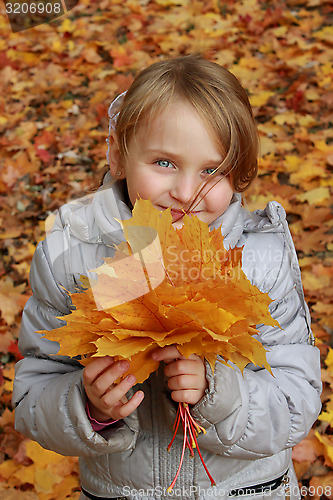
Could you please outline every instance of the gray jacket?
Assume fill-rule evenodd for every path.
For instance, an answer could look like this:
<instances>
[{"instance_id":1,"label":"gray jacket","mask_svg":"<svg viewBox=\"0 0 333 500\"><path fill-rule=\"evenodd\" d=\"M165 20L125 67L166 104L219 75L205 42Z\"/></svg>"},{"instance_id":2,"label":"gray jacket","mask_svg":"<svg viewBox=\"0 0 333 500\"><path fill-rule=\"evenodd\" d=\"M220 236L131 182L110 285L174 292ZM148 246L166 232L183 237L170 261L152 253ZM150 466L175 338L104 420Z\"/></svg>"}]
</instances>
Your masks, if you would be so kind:
<instances>
[{"instance_id":1,"label":"gray jacket","mask_svg":"<svg viewBox=\"0 0 333 500\"><path fill-rule=\"evenodd\" d=\"M111 243L118 243L123 239L120 227L113 217L130 218L131 212L125 202L123 181L119 181L110 188L108 175L102 188L93 195L61 207L47 238L37 246L30 272L30 282L33 292L24 309L18 345L25 358L17 363L13 397L16 417L16 429L45 447L63 455L79 456L81 480L83 488L96 496L111 497L123 495L129 498L163 498L177 470L182 446L181 435L173 444L171 451L167 451L177 406L172 400L165 384L162 367L140 386L146 397L137 410L128 417L108 428L100 434L93 431L85 411L86 397L82 381L82 366L74 359L57 356L58 344L41 337L35 330L49 330L65 323L57 317L70 313L72 301L64 289L74 292L81 274L89 275L89 271L102 263L102 258L112 255ZM241 196L235 194L231 204L223 215L214 223L215 228L221 224L226 247L244 246L242 261L243 270L252 283L274 300L270 306L271 315L280 323L282 329L258 325L261 343L268 349L267 355L274 377L265 370L252 365L247 366L243 374L218 362L213 376L207 365L208 388L205 395L190 411L208 433L199 435L198 441L208 468L218 485L212 488L196 452L194 459L186 452L183 466L173 493L179 498L226 498L231 489L264 483L280 476L288 469L291 480L291 498L300 498L290 456L292 448L306 436L320 412L320 365L318 349L312 345L309 312L304 300L297 258L287 225L283 208L276 202L270 202L265 210L250 213L241 204Z\"/></svg>"}]
</instances>

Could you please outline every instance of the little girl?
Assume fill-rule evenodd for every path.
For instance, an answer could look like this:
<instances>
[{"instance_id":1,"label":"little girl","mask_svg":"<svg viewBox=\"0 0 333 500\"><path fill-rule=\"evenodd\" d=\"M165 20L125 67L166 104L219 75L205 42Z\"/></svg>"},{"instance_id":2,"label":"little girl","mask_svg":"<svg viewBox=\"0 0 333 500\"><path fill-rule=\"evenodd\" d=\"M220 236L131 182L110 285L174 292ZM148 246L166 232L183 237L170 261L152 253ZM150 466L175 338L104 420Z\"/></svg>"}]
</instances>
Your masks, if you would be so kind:
<instances>
[{"instance_id":1,"label":"little girl","mask_svg":"<svg viewBox=\"0 0 333 500\"><path fill-rule=\"evenodd\" d=\"M61 454L80 456L81 498L99 499L103 498L152 499L169 497L201 499L239 497L246 498L301 498L291 459L292 448L306 436L320 411L320 370L319 351L313 345L308 308L305 304L297 259L282 206L271 201L265 209L250 213L242 205L241 194L255 178L257 170L258 139L254 119L246 93L234 76L218 65L197 56L184 56L172 60L157 62L139 74L127 92L111 103L108 158L109 171L101 188L93 195L62 207L49 234L37 247L30 272L30 281L33 292L24 309L19 344L24 359L17 364L13 400L16 410L16 429L45 447ZM193 214L213 228L221 227L226 248L243 246L242 267L249 280L273 299L270 311L282 328L258 325L260 340L266 349L273 376L265 369L249 364L242 373L235 367L217 363L214 371L195 354L185 359L174 345L157 349L152 355L160 367L142 384L136 384L129 360L116 362L110 357L97 358L84 369L76 359L56 356L59 346L37 334L36 330L51 330L65 323L58 318L71 312L71 300L65 289L74 293L81 274L87 275L113 253L112 245L124 239L117 219L128 219L137 197L149 199L159 211L171 207L174 228L181 227L184 212ZM178 467L182 446L181 434L168 452L178 402L189 402L193 418L208 431L198 436L199 447L216 485L212 487L197 454L192 458L186 453L180 475L171 493L166 493ZM129 373L118 386L113 383L125 372Z\"/></svg>"}]
</instances>

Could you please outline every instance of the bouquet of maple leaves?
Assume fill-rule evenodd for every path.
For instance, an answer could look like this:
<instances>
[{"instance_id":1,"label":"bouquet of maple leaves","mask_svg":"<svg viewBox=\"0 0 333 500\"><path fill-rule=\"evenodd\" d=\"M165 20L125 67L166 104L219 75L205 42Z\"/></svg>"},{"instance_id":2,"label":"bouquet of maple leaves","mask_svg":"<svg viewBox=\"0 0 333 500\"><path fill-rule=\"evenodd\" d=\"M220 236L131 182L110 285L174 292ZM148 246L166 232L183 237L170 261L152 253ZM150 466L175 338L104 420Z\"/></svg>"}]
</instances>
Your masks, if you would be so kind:
<instances>
[{"instance_id":1,"label":"bouquet of maple leaves","mask_svg":"<svg viewBox=\"0 0 333 500\"><path fill-rule=\"evenodd\" d=\"M151 358L152 351L159 347L174 344L185 358L193 353L207 361L213 370L217 360L223 363L231 362L242 371L249 362L264 367L270 371L264 347L254 336L257 332L256 325L260 323L273 326L280 326L271 316L268 309L272 299L249 282L241 268L242 248L225 250L221 228L210 230L207 224L194 217L184 215L182 229L173 229L170 209L161 212L153 207L150 201L139 199L135 205L131 219L120 221L126 240L116 247L114 256L105 259L103 265L94 270L98 280L80 276L85 289L77 293L70 294L75 309L70 315L60 317L68 322L65 326L49 331L41 331L47 338L60 344L58 355L81 356L81 364L86 365L97 356L111 355L115 360L130 359L130 370L136 377L138 383L142 383L160 364ZM212 484L215 484L203 461L196 437L199 432L205 432L192 417L187 404L179 403L171 446L181 421L183 428L183 450L177 474L169 489L173 487L178 476L186 447L193 453L193 448L197 449Z\"/></svg>"}]
</instances>

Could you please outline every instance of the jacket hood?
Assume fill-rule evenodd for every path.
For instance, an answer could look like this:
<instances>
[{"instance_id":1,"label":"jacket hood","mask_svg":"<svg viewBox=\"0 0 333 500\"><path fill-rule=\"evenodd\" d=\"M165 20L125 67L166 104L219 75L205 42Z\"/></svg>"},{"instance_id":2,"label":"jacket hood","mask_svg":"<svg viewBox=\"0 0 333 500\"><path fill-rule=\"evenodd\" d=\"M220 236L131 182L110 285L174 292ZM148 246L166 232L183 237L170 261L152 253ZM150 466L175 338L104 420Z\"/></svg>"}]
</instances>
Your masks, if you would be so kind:
<instances>
[{"instance_id":1,"label":"jacket hood","mask_svg":"<svg viewBox=\"0 0 333 500\"><path fill-rule=\"evenodd\" d=\"M107 245L117 244L124 240L120 224L116 219L121 220L125 220L130 218L132 214L130 207L125 203L126 193L126 186L125 181L119 180L115 184L109 172L105 175L103 185L95 192L79 199L71 201L60 208L49 225L51 231L67 229L71 235L80 241L94 244L99 243L103 243Z\"/></svg>"}]
</instances>

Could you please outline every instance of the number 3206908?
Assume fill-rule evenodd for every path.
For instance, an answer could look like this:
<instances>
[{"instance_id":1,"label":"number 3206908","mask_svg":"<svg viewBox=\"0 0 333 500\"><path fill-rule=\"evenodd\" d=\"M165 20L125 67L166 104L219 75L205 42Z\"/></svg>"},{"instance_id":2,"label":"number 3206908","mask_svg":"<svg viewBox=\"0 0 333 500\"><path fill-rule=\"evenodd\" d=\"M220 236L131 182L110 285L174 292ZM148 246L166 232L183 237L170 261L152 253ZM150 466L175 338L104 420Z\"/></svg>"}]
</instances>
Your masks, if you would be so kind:
<instances>
[{"instance_id":1,"label":"number 3206908","mask_svg":"<svg viewBox=\"0 0 333 500\"><path fill-rule=\"evenodd\" d=\"M40 2L36 3L15 3L8 2L6 5L6 12L9 14L60 14L61 10L61 3L44 3Z\"/></svg>"}]
</instances>

